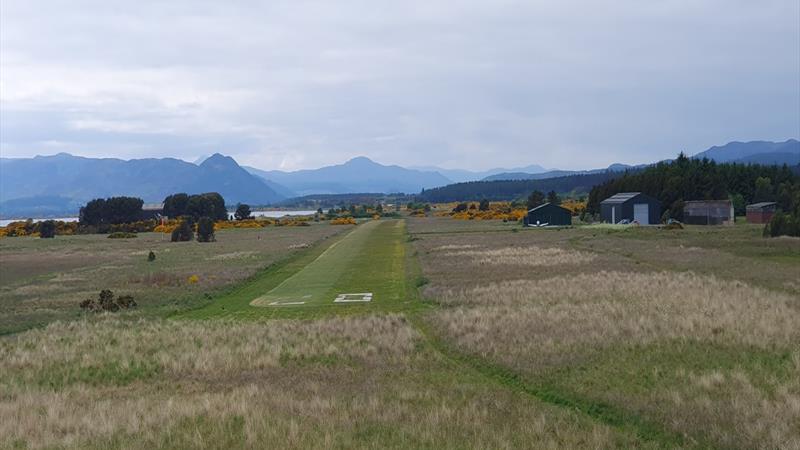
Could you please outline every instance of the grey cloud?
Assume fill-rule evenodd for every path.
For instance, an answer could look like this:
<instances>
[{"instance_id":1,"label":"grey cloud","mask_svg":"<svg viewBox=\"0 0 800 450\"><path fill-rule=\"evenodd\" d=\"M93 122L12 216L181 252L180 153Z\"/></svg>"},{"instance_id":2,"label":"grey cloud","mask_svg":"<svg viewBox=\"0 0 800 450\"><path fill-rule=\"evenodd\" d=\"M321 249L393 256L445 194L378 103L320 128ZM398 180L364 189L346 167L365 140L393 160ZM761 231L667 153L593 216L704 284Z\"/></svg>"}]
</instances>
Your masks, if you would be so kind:
<instances>
[{"instance_id":1,"label":"grey cloud","mask_svg":"<svg viewBox=\"0 0 800 450\"><path fill-rule=\"evenodd\" d=\"M679 150L696 151L732 140L783 139L800 136L800 4L794 0L753 2L736 0L678 1L453 2L287 1L263 2L170 1L113 2L80 0L0 2L0 133L0 149L5 157L48 153L52 147L81 154L129 157L167 155L188 159L217 150L230 154L242 162L267 169L316 167L364 154L385 163L476 168L536 164L552 167L587 168L618 162L639 163L672 156Z\"/></svg>"}]
</instances>

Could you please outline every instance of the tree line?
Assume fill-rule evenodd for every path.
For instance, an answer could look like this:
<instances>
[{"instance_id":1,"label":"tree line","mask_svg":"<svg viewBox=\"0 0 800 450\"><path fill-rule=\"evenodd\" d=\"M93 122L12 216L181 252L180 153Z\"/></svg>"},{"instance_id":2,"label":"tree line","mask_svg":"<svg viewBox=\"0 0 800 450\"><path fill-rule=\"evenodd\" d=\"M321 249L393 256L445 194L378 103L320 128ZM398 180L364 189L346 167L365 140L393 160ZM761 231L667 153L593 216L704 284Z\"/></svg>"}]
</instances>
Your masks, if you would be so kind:
<instances>
[{"instance_id":1,"label":"tree line","mask_svg":"<svg viewBox=\"0 0 800 450\"><path fill-rule=\"evenodd\" d=\"M675 161L663 162L648 167L636 173L626 173L597 185L589 193L587 211L593 214L599 214L601 201L619 192L641 192L658 199L661 203L663 217L682 220L684 202L691 200L717 200L732 199L737 214L744 214L746 204L764 201L778 201L778 207L785 211L793 211L800 200L797 196L800 179L800 166L791 168L787 166L767 166L754 164L718 163L708 159L692 159L681 153Z\"/></svg>"},{"instance_id":2,"label":"tree line","mask_svg":"<svg viewBox=\"0 0 800 450\"><path fill-rule=\"evenodd\" d=\"M167 196L164 201L163 216L181 220L181 223L172 234L172 241L187 241L193 239L195 227L198 241L208 242L214 240L214 222L229 219L224 199L219 193L211 192L193 195L179 193ZM79 232L96 232L103 233L116 230L123 226L129 231L151 231L157 222L145 216L143 209L144 202L141 198L121 196L117 197L93 199L80 209L79 224ZM237 205L237 218L243 219L251 216L248 205Z\"/></svg>"},{"instance_id":3,"label":"tree line","mask_svg":"<svg viewBox=\"0 0 800 450\"><path fill-rule=\"evenodd\" d=\"M228 215L224 199L218 192L207 193L191 195L184 193L179 193L171 195L165 198L164 203L164 215L171 218L184 217L192 217L195 221L203 217L208 217L214 220L228 220Z\"/></svg>"},{"instance_id":4,"label":"tree line","mask_svg":"<svg viewBox=\"0 0 800 450\"><path fill-rule=\"evenodd\" d=\"M458 183L430 189L424 189L417 197L418 201L439 203L463 201L478 201L485 199L492 201L509 201L519 199L525 199L532 191L570 193L574 196L580 194L587 194L595 185L602 184L620 173L610 171L590 174L580 174L537 180L517 180L477 181Z\"/></svg>"},{"instance_id":5,"label":"tree line","mask_svg":"<svg viewBox=\"0 0 800 450\"><path fill-rule=\"evenodd\" d=\"M119 196L121 197L100 198L89 201L84 207L80 208L79 219L80 223L86 225L100 227L107 225L129 223L137 221L142 219L142 214L143 200L139 198Z\"/></svg>"}]
</instances>

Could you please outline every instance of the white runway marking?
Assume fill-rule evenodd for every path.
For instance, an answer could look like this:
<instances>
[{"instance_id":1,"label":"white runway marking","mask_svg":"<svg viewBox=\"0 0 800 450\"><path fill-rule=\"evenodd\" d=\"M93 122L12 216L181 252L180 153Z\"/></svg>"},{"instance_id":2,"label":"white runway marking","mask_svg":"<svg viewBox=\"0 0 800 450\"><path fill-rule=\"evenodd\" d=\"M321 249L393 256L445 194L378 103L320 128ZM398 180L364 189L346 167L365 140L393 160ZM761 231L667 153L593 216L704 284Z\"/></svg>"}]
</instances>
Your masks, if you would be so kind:
<instances>
[{"instance_id":1,"label":"white runway marking","mask_svg":"<svg viewBox=\"0 0 800 450\"><path fill-rule=\"evenodd\" d=\"M277 302L272 302L267 305L272 306L284 306L301 305L306 303L305 301L285 302L281 302L275 301Z\"/></svg>"},{"instance_id":2,"label":"white runway marking","mask_svg":"<svg viewBox=\"0 0 800 450\"><path fill-rule=\"evenodd\" d=\"M370 291L370 293L354 293L340 294L334 299L334 303L343 303L366 302L371 302L373 295Z\"/></svg>"}]
</instances>

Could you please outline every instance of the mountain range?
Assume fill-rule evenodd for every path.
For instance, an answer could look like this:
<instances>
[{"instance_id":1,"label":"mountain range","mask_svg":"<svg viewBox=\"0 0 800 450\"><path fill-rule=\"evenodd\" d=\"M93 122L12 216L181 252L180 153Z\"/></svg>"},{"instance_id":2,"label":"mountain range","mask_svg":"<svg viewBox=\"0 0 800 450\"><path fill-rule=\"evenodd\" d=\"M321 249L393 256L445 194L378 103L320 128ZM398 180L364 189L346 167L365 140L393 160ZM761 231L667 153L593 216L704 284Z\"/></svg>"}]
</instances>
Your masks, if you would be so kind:
<instances>
[{"instance_id":1,"label":"mountain range","mask_svg":"<svg viewBox=\"0 0 800 450\"><path fill-rule=\"evenodd\" d=\"M284 198L261 179L244 170L230 157L216 154L197 165L173 158L124 160L109 158L87 158L61 153L56 155L17 159L0 158L0 214L7 216L20 214L35 215L46 211L50 214L75 213L74 206L95 198L124 195L140 197L147 203L163 201L166 196L177 192L198 193L214 191L219 193L229 202L244 202L258 204L270 203Z\"/></svg>"},{"instance_id":2,"label":"mountain range","mask_svg":"<svg viewBox=\"0 0 800 450\"><path fill-rule=\"evenodd\" d=\"M550 171L539 165L534 164L525 167L509 168L495 168L484 171L473 171L458 169L448 169L435 166L416 166L408 167L411 169L437 172L441 174L453 183L481 180L491 176L506 173L514 173L541 174Z\"/></svg>"},{"instance_id":3,"label":"mountain range","mask_svg":"<svg viewBox=\"0 0 800 450\"><path fill-rule=\"evenodd\" d=\"M229 205L241 202L256 205L273 204L289 198L307 195L352 193L357 192L394 193L414 193L457 182L487 180L540 180L610 173L644 167L615 164L606 168L584 171L548 170L538 165L509 169L498 168L481 172L427 167L406 168L394 165L383 165L364 157L354 158L342 164L290 172L241 166L232 158L218 153L192 163L172 158L122 160L113 158L88 158L62 153L31 158L0 158L0 217L52 216L76 213L79 206L92 198L122 195L138 196L148 203L161 202L167 195L178 192L197 193L214 191L221 193ZM790 139L783 142L754 141L750 142L734 142L710 148L693 156L697 158L707 157L718 162L728 162L800 165L800 141Z\"/></svg>"},{"instance_id":4,"label":"mountain range","mask_svg":"<svg viewBox=\"0 0 800 450\"><path fill-rule=\"evenodd\" d=\"M729 162L770 165L775 164L780 165L784 164L791 165L800 164L800 141L792 139L782 142L757 141L745 142L731 142L722 146L715 146L693 156L695 158L708 158L720 162Z\"/></svg>"},{"instance_id":5,"label":"mountain range","mask_svg":"<svg viewBox=\"0 0 800 450\"><path fill-rule=\"evenodd\" d=\"M356 157L342 164L323 167L318 169L302 170L290 172L274 170L266 171L249 167L244 167L251 173L285 187L297 196L316 194L338 194L358 192L415 193L422 189L445 185L453 182L438 172L409 169L394 165L383 165L364 157Z\"/></svg>"}]
</instances>

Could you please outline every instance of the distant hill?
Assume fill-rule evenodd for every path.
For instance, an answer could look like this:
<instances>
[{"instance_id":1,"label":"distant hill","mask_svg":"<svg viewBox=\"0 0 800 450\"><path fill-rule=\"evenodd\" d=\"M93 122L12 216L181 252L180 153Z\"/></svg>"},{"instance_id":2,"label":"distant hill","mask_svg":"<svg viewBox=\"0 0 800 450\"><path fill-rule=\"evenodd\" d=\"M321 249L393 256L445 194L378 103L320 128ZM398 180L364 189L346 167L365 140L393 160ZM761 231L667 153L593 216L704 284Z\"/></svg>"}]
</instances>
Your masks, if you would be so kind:
<instances>
[{"instance_id":1,"label":"distant hill","mask_svg":"<svg viewBox=\"0 0 800 450\"><path fill-rule=\"evenodd\" d=\"M50 199L42 203L42 199L60 198L70 200L64 203L71 211L75 203L83 203L93 198L126 195L140 197L146 202L161 202L167 195L178 192L196 193L213 191L218 192L231 204L242 202L253 204L268 204L284 198L259 178L242 169L232 158L218 154L214 154L198 165L171 158L126 160L107 158L100 159L80 157L62 153L56 155L14 159L0 159L0 205L13 206L14 211L24 212L26 207L32 213L53 204ZM4 208L0 208L0 214L8 215Z\"/></svg>"},{"instance_id":2,"label":"distant hill","mask_svg":"<svg viewBox=\"0 0 800 450\"><path fill-rule=\"evenodd\" d=\"M722 146L715 146L708 149L693 156L693 158L699 159L706 158L711 159L719 163L726 162L736 162L770 164L776 163L781 165L785 162L791 165L792 163L796 164L800 158L800 141L794 139L790 139L783 142L758 141L742 142L731 142Z\"/></svg>"},{"instance_id":3,"label":"distant hill","mask_svg":"<svg viewBox=\"0 0 800 450\"><path fill-rule=\"evenodd\" d=\"M404 204L414 199L414 195L375 193L348 193L346 194L315 194L284 200L274 205L281 207L307 209L313 209L322 208L326 210L332 207L337 207L341 205L362 204L373 205L381 203Z\"/></svg>"},{"instance_id":4,"label":"distant hill","mask_svg":"<svg viewBox=\"0 0 800 450\"><path fill-rule=\"evenodd\" d=\"M249 172L280 184L300 196L319 194L339 194L357 192L392 192L415 193L425 188L447 185L451 181L439 173L409 169L394 165L387 166L375 162L365 157L358 157L339 165L328 166L317 169L295 171L291 172L279 171L266 171L248 168Z\"/></svg>"},{"instance_id":5,"label":"distant hill","mask_svg":"<svg viewBox=\"0 0 800 450\"><path fill-rule=\"evenodd\" d=\"M492 201L512 200L527 196L531 191L538 190L543 192L554 191L561 193L572 192L580 194L588 193L594 186L619 175L619 172L606 171L592 174L581 174L537 180L508 180L478 181L459 183L423 191L417 198L419 201L432 202L477 201L485 198Z\"/></svg>"},{"instance_id":6,"label":"distant hill","mask_svg":"<svg viewBox=\"0 0 800 450\"><path fill-rule=\"evenodd\" d=\"M283 198L286 199L297 197L297 193L283 185L275 182L268 178L269 176L268 172L263 170L248 166L242 166L247 172L258 177Z\"/></svg>"},{"instance_id":7,"label":"distant hill","mask_svg":"<svg viewBox=\"0 0 800 450\"><path fill-rule=\"evenodd\" d=\"M421 166L411 167L412 169L438 172L453 182L457 183L459 182L476 181L484 179L491 176L503 173L515 173L536 174L548 172L548 170L539 165L534 164L529 166L514 168L495 168L484 171L473 171L458 169L445 169L434 166Z\"/></svg>"},{"instance_id":8,"label":"distant hill","mask_svg":"<svg viewBox=\"0 0 800 450\"><path fill-rule=\"evenodd\" d=\"M483 179L483 181L512 180L537 180L562 177L573 175L590 174L594 174L606 172L622 172L639 166L632 166L621 164L613 164L607 168L579 171L559 170L555 170L538 173L512 172L506 173L501 173L489 176Z\"/></svg>"},{"instance_id":9,"label":"distant hill","mask_svg":"<svg viewBox=\"0 0 800 450\"><path fill-rule=\"evenodd\" d=\"M66 197L54 196L35 196L8 200L0 203L0 218L21 218L34 217L38 218L59 217L64 217L74 215L83 204L80 202Z\"/></svg>"},{"instance_id":10,"label":"distant hill","mask_svg":"<svg viewBox=\"0 0 800 450\"><path fill-rule=\"evenodd\" d=\"M734 160L734 162L746 164L777 165L781 165L786 164L790 166L800 164L800 153L780 152L771 152L767 153L757 154Z\"/></svg>"}]
</instances>

